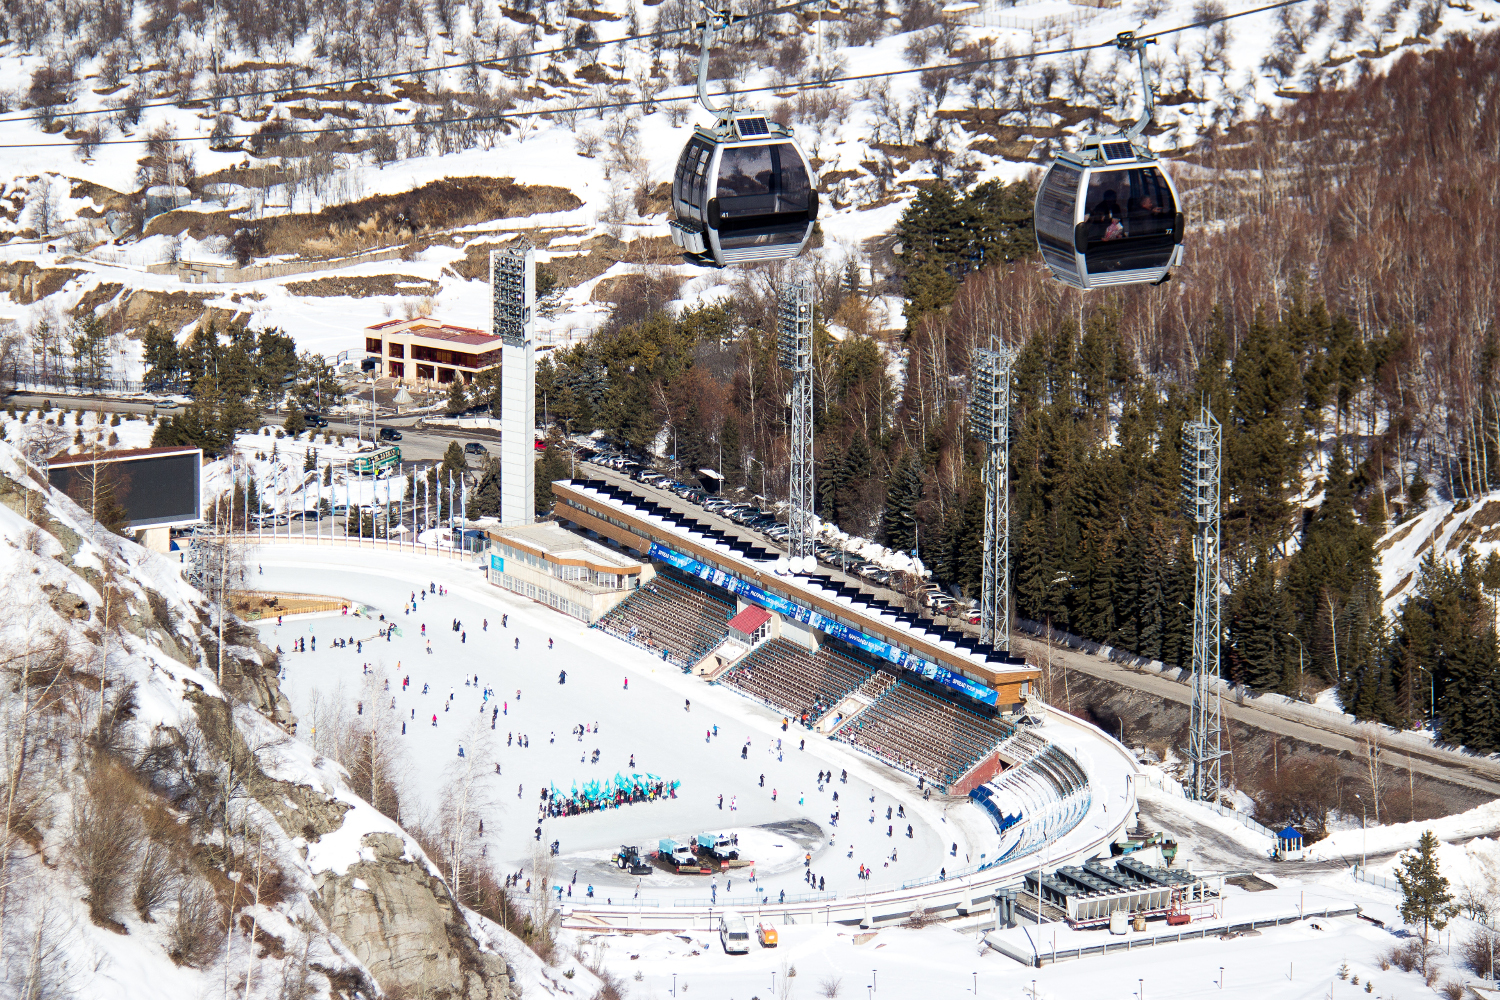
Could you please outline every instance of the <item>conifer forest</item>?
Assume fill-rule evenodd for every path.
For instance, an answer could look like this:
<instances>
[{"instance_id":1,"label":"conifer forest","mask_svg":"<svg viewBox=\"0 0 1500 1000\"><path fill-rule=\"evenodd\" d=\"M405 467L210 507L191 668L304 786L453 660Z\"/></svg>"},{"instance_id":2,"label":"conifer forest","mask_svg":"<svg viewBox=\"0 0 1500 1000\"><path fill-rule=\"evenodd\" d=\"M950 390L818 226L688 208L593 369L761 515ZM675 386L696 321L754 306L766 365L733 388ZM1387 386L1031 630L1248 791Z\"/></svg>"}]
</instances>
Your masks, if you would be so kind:
<instances>
[{"instance_id":1,"label":"conifer forest","mask_svg":"<svg viewBox=\"0 0 1500 1000\"><path fill-rule=\"evenodd\" d=\"M886 288L871 288L859 267L814 271L819 308L814 384L818 513L845 531L913 550L941 581L974 594L980 585L983 500L979 448L968 437L965 410L971 349L997 342L1017 346L1011 449L1012 577L1016 616L1176 666L1190 663L1194 564L1179 499L1181 425L1206 405L1224 425L1224 676L1255 690L1308 696L1331 686L1357 716L1403 726L1438 717L1441 739L1488 753L1500 748L1500 655L1495 626L1500 560L1422 563L1414 597L1388 616L1376 568L1378 538L1441 497L1467 503L1500 484L1500 262L1488 224L1500 202L1500 107L1483 98L1500 85L1500 37L1489 35L1400 60L1390 74L1301 98L1284 111L1216 133L1182 158L1177 171L1199 228L1187 265L1162 287L1080 293L1063 289L1032 264L1031 184L932 185L920 192L883 248ZM567 434L600 429L641 449L665 430L683 467L713 466L755 492L784 497L785 376L775 361L775 269L748 274L732 302L668 316L650 304L671 294L644 275L631 305L591 340L542 363L537 408ZM905 303L905 329L895 344L871 335L871 292L899 291ZM830 338L828 322L850 333Z\"/></svg>"}]
</instances>

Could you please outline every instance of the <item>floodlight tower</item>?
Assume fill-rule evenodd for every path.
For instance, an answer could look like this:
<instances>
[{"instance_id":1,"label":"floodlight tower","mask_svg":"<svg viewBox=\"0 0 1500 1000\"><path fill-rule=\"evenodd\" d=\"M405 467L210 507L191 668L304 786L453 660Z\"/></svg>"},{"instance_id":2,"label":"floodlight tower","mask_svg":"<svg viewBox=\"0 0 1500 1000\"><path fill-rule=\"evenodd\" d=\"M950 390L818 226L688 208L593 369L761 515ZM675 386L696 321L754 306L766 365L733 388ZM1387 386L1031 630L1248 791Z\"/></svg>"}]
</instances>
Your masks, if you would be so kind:
<instances>
[{"instance_id":1,"label":"floodlight tower","mask_svg":"<svg viewBox=\"0 0 1500 1000\"><path fill-rule=\"evenodd\" d=\"M1221 787L1222 728L1219 693L1221 624L1220 576L1222 427L1205 405L1198 419L1183 424L1182 479L1184 510L1193 530L1193 549L1196 568L1189 756L1192 766L1190 795L1197 800L1217 800Z\"/></svg>"},{"instance_id":2,"label":"floodlight tower","mask_svg":"<svg viewBox=\"0 0 1500 1000\"><path fill-rule=\"evenodd\" d=\"M502 432L500 449L501 521L505 526L532 523L536 511L534 430L535 426L535 250L528 245L515 248L491 251L490 260L493 302L493 333L501 339L501 414Z\"/></svg>"},{"instance_id":3,"label":"floodlight tower","mask_svg":"<svg viewBox=\"0 0 1500 1000\"><path fill-rule=\"evenodd\" d=\"M812 289L806 281L794 281L784 288L780 297L778 359L779 366L792 373L790 434L789 439L790 479L789 554L794 559L814 557L814 522L813 499L814 475L811 364L812 354L813 316Z\"/></svg>"},{"instance_id":4,"label":"floodlight tower","mask_svg":"<svg viewBox=\"0 0 1500 1000\"><path fill-rule=\"evenodd\" d=\"M980 607L980 642L1008 650L1010 638L1011 608L1009 542L1009 440L1012 372L1017 353L1014 349L1002 346L997 349L975 348L971 365L969 413L970 433L985 445L986 451L983 479L985 487L985 529L982 559L982 587Z\"/></svg>"}]
</instances>

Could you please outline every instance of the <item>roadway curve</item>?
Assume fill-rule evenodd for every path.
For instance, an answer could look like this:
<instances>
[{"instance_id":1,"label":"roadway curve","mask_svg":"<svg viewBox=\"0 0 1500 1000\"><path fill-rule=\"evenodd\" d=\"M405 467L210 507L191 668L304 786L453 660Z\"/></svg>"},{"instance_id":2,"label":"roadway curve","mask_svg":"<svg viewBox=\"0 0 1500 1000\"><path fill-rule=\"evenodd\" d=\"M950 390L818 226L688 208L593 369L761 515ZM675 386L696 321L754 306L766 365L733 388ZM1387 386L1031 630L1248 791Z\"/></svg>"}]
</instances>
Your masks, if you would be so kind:
<instances>
[{"instance_id":1,"label":"roadway curve","mask_svg":"<svg viewBox=\"0 0 1500 1000\"><path fill-rule=\"evenodd\" d=\"M1369 727L1348 722L1345 718L1323 710L1274 701L1268 698L1248 700L1226 691L1222 707L1225 718L1245 725L1337 751L1347 751L1360 760L1366 752L1365 733ZM1402 755L1401 767L1409 754L1413 770L1430 778L1473 789L1492 796L1500 796L1500 761L1434 746L1421 737L1378 727L1383 748ZM1103 656L1068 647L1054 645L1050 651L1053 662L1081 673L1184 705L1190 705L1192 695L1187 684L1155 671L1114 663ZM1017 637L1013 643L1017 650L1045 663L1048 652L1047 644Z\"/></svg>"}]
</instances>

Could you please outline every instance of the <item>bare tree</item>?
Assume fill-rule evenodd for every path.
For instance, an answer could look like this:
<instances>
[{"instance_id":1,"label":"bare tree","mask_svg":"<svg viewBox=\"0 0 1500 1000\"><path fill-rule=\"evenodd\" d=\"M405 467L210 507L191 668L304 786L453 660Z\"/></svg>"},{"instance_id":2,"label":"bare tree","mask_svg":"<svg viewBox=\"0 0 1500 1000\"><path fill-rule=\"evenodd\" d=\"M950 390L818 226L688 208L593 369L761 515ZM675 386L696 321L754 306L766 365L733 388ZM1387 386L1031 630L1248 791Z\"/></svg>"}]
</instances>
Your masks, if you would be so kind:
<instances>
[{"instance_id":1,"label":"bare tree","mask_svg":"<svg viewBox=\"0 0 1500 1000\"><path fill-rule=\"evenodd\" d=\"M1366 767L1370 785L1375 825L1380 824L1381 766L1384 756L1384 749L1381 744L1382 727L1368 723L1360 728Z\"/></svg>"},{"instance_id":2,"label":"bare tree","mask_svg":"<svg viewBox=\"0 0 1500 1000\"><path fill-rule=\"evenodd\" d=\"M74 792L70 851L75 871L86 894L91 917L96 924L109 926L117 924L115 913L132 884L143 837L138 789L132 777L110 758L96 754L90 764L82 787Z\"/></svg>"},{"instance_id":3,"label":"bare tree","mask_svg":"<svg viewBox=\"0 0 1500 1000\"><path fill-rule=\"evenodd\" d=\"M3 767L3 821L0 825L0 945L5 942L5 916L20 874L19 855L30 850L21 833L34 828L58 786L44 758L37 758L37 748L48 740L58 725L54 706L68 648L66 640L61 634L42 631L36 617L36 603L16 593L5 593L4 607L23 609L12 623L18 634L27 637L19 649L6 650L0 662L0 672L7 676L6 691L14 691L16 696L0 698L0 763Z\"/></svg>"},{"instance_id":4,"label":"bare tree","mask_svg":"<svg viewBox=\"0 0 1500 1000\"><path fill-rule=\"evenodd\" d=\"M40 238L44 238L52 233L58 222L57 204L52 179L42 174L28 193L26 209L32 227Z\"/></svg>"},{"instance_id":5,"label":"bare tree","mask_svg":"<svg viewBox=\"0 0 1500 1000\"><path fill-rule=\"evenodd\" d=\"M404 746L399 731L400 719L389 707L389 676L382 666L366 675L361 688L360 713L351 718L345 713L344 718L350 724L341 740L343 756L339 759L349 769L353 787L375 807L393 819L400 821L400 803L397 791L404 768Z\"/></svg>"},{"instance_id":6,"label":"bare tree","mask_svg":"<svg viewBox=\"0 0 1500 1000\"><path fill-rule=\"evenodd\" d=\"M461 901L469 887L470 874L482 854L477 826L494 805L489 780L492 774L488 766L494 755L490 731L481 717L472 723L460 744L461 755L447 767L445 784L441 796L444 803L441 820L441 828L450 892Z\"/></svg>"},{"instance_id":7,"label":"bare tree","mask_svg":"<svg viewBox=\"0 0 1500 1000\"><path fill-rule=\"evenodd\" d=\"M7 960L0 964L0 981L8 995L29 1000L63 1000L75 996L76 976L65 943L71 928L62 908L56 907L45 894L40 894L37 906L7 927L8 936L0 940Z\"/></svg>"}]
</instances>

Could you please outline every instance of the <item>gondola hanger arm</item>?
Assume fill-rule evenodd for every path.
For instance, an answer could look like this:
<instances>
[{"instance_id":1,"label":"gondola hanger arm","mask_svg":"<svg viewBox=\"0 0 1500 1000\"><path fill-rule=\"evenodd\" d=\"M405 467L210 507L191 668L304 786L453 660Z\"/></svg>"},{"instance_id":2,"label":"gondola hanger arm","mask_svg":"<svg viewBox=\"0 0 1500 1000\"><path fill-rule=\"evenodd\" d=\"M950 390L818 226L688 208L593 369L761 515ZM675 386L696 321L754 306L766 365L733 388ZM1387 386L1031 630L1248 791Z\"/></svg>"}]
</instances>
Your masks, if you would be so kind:
<instances>
[{"instance_id":1,"label":"gondola hanger arm","mask_svg":"<svg viewBox=\"0 0 1500 1000\"><path fill-rule=\"evenodd\" d=\"M1137 38L1132 31L1118 33L1115 42L1116 47L1122 51L1136 53L1142 80L1143 96L1143 106L1141 118L1124 134L1132 142L1139 137L1153 120L1155 107L1153 82L1145 47L1156 43L1156 38Z\"/></svg>"},{"instance_id":2,"label":"gondola hanger arm","mask_svg":"<svg viewBox=\"0 0 1500 1000\"><path fill-rule=\"evenodd\" d=\"M733 108L729 106L716 106L710 102L707 90L708 78L709 55L714 35L728 26L745 19L748 15L736 15L732 13L727 2L718 7L706 2L699 3L705 14L705 20L699 25L703 30L697 78L697 95L700 103L705 109L721 119Z\"/></svg>"}]
</instances>

